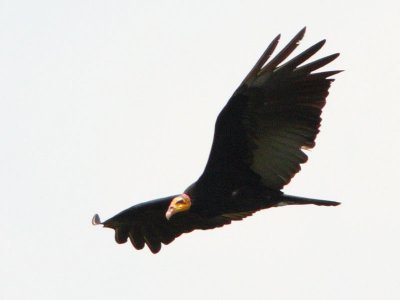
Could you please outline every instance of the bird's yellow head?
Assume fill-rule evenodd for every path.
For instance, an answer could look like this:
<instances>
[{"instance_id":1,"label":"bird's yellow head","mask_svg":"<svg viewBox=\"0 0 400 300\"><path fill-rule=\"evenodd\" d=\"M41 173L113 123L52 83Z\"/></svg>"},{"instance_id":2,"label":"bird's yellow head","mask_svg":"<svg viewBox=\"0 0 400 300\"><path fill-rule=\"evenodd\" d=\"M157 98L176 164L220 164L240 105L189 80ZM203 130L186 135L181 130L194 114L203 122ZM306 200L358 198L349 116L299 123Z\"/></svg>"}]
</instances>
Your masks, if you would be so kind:
<instances>
[{"instance_id":1,"label":"bird's yellow head","mask_svg":"<svg viewBox=\"0 0 400 300\"><path fill-rule=\"evenodd\" d=\"M169 220L174 214L184 212L189 210L191 206L191 200L188 194L181 194L173 199L170 204L168 209L165 215L167 220Z\"/></svg>"}]
</instances>

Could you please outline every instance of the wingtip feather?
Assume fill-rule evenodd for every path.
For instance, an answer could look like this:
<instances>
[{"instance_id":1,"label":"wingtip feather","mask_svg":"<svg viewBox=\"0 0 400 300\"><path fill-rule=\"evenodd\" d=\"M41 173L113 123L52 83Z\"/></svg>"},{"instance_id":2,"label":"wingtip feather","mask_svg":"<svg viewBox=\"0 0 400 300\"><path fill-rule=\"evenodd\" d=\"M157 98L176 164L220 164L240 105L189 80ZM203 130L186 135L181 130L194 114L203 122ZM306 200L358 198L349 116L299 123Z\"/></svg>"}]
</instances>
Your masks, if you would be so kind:
<instances>
[{"instance_id":1,"label":"wingtip feather","mask_svg":"<svg viewBox=\"0 0 400 300\"><path fill-rule=\"evenodd\" d=\"M257 74L270 57L276 48L278 44L282 34L278 34L272 41L264 52L254 66L247 75L242 82L241 85L246 84L247 84L254 79L257 75Z\"/></svg>"},{"instance_id":2,"label":"wingtip feather","mask_svg":"<svg viewBox=\"0 0 400 300\"><path fill-rule=\"evenodd\" d=\"M258 74L259 75L272 71L281 63L297 48L304 36L306 31L305 27L297 33L281 51L270 61L262 68Z\"/></svg>"},{"instance_id":3,"label":"wingtip feather","mask_svg":"<svg viewBox=\"0 0 400 300\"><path fill-rule=\"evenodd\" d=\"M306 32L306 28L308 27L304 26L296 35L295 37L300 36L301 36L300 39L301 40L304 36Z\"/></svg>"},{"instance_id":4,"label":"wingtip feather","mask_svg":"<svg viewBox=\"0 0 400 300\"><path fill-rule=\"evenodd\" d=\"M99 215L97 214L95 214L92 219L92 225L99 225L103 224L100 219Z\"/></svg>"}]
</instances>

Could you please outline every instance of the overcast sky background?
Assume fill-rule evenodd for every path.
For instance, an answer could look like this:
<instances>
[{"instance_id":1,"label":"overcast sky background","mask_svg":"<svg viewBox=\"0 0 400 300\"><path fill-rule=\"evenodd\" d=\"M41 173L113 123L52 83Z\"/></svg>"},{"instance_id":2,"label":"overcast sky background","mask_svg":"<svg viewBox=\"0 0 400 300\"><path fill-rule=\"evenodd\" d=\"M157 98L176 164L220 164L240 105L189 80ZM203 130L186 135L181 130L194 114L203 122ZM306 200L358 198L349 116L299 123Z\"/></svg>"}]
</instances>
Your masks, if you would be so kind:
<instances>
[{"instance_id":1,"label":"overcast sky background","mask_svg":"<svg viewBox=\"0 0 400 300\"><path fill-rule=\"evenodd\" d=\"M0 299L382 299L400 299L400 227L398 186L400 122L398 87L400 78L399 5L397 1L197 1L72 1L0 1L0 233ZM278 208L260 212L244 221L213 231L197 231L181 237L155 255L147 249L136 252L130 244L116 245L112 230L91 226L90 221L95 212L105 219L139 202L181 192L202 173L210 149L215 118L238 85L273 38L282 32L281 46L304 26L309 28L296 53L326 37L327 43L318 57L338 52L342 55L328 68L347 70L337 76L323 114L323 122L316 148L309 152L309 161L286 189L287 193L344 202L341 206L333 208L311 206Z\"/></svg>"}]
</instances>

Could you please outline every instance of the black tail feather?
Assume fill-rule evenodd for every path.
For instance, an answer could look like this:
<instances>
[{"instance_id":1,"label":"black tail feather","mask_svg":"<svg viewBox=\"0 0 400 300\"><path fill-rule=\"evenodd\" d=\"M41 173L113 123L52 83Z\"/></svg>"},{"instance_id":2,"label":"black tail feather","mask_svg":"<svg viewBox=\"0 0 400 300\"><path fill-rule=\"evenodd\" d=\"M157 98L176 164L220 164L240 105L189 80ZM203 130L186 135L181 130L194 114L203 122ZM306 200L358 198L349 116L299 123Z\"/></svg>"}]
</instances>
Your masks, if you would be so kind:
<instances>
[{"instance_id":1,"label":"black tail feather","mask_svg":"<svg viewBox=\"0 0 400 300\"><path fill-rule=\"evenodd\" d=\"M310 204L322 206L336 206L342 204L339 202L326 200L314 199L302 197L288 195L284 195L282 196L282 200L278 205L278 206L285 205L301 205Z\"/></svg>"}]
</instances>

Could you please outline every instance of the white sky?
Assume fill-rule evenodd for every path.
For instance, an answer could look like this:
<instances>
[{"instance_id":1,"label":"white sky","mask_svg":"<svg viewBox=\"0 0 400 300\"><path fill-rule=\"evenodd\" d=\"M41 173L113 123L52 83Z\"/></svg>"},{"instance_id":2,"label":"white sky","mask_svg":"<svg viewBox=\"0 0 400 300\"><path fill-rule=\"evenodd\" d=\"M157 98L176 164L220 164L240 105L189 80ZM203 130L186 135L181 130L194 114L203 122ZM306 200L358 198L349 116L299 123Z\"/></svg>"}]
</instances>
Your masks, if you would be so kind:
<instances>
[{"instance_id":1,"label":"white sky","mask_svg":"<svg viewBox=\"0 0 400 300\"><path fill-rule=\"evenodd\" d=\"M400 299L400 229L398 185L400 122L398 91L400 75L399 4L395 1L226 1L147 1L13 1L1 0L0 5L0 231L2 238L0 246L0 299L328 299ZM142 201L179 193L200 175L208 156L215 118L232 93L276 34L281 33L284 44L306 24L309 28L298 52L324 38L328 40L320 56L338 52L343 53L330 67L347 70L337 76L323 114L322 130L308 162L285 191L291 194L342 201L338 208L308 207L288 207L263 211L246 220L224 228L184 235L155 255L148 250L134 251L130 244L118 245L114 242L113 231L90 225L91 216L97 212L105 218Z\"/></svg>"}]
</instances>

